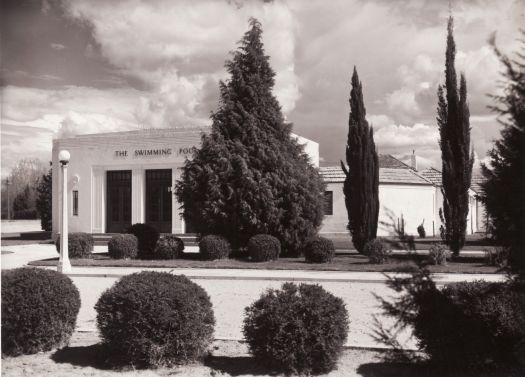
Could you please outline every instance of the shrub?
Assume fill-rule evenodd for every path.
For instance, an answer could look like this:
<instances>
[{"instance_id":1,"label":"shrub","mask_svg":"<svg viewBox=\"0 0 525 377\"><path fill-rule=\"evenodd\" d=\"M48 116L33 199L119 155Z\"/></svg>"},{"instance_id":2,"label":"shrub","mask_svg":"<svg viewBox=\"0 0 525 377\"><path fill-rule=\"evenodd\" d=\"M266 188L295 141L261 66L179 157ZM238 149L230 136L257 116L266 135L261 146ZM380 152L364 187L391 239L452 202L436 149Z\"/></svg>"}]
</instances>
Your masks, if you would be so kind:
<instances>
[{"instance_id":1,"label":"shrub","mask_svg":"<svg viewBox=\"0 0 525 377\"><path fill-rule=\"evenodd\" d=\"M386 242L380 238L376 238L366 243L364 250L364 254L368 256L370 263L377 264L382 264L388 262L388 257L391 251Z\"/></svg>"},{"instance_id":2,"label":"shrub","mask_svg":"<svg viewBox=\"0 0 525 377\"><path fill-rule=\"evenodd\" d=\"M182 275L178 276L163 272L144 271L122 277L109 289L104 292L95 306L97 313L97 323L103 341L109 349L114 350L116 358L126 363L148 366L170 366L195 360L203 356L212 340L215 321L211 303L208 295L201 287Z\"/></svg>"},{"instance_id":3,"label":"shrub","mask_svg":"<svg viewBox=\"0 0 525 377\"><path fill-rule=\"evenodd\" d=\"M159 232L153 227L146 224L138 223L131 226L127 231L127 233L130 233L136 236L138 240L138 251L139 249L138 257L142 259L151 259L155 248L160 236Z\"/></svg>"},{"instance_id":4,"label":"shrub","mask_svg":"<svg viewBox=\"0 0 525 377\"><path fill-rule=\"evenodd\" d=\"M230 244L224 237L216 235L206 235L200 240L199 245L199 252L202 258L206 260L211 260L227 258L231 252L231 248Z\"/></svg>"},{"instance_id":5,"label":"shrub","mask_svg":"<svg viewBox=\"0 0 525 377\"><path fill-rule=\"evenodd\" d=\"M424 222L423 222L417 227L417 231L418 233L420 238L425 238L426 236L426 232L424 226Z\"/></svg>"},{"instance_id":6,"label":"shrub","mask_svg":"<svg viewBox=\"0 0 525 377\"><path fill-rule=\"evenodd\" d=\"M335 255L335 250L333 242L329 239L322 237L316 237L309 240L306 244L304 250L305 260L310 263L327 263L332 261Z\"/></svg>"},{"instance_id":7,"label":"shrub","mask_svg":"<svg viewBox=\"0 0 525 377\"><path fill-rule=\"evenodd\" d=\"M1 343L2 354L13 356L24 354L31 354L63 346L67 344L74 330L77 316L80 306L80 298L78 290L68 277L56 271L30 268L20 268L2 271L1 284L1 297L2 301L1 312L2 320Z\"/></svg>"},{"instance_id":8,"label":"shrub","mask_svg":"<svg viewBox=\"0 0 525 377\"><path fill-rule=\"evenodd\" d=\"M91 258L94 246L94 240L91 234L80 232L75 233L68 233L68 252L69 258ZM57 237L55 243L57 252L60 253L60 237Z\"/></svg>"},{"instance_id":9,"label":"shrub","mask_svg":"<svg viewBox=\"0 0 525 377\"><path fill-rule=\"evenodd\" d=\"M447 257L448 259L450 253L449 252L445 245L441 244L437 244L435 243L430 246L429 250L428 259L430 264L435 265L446 265L447 263Z\"/></svg>"},{"instance_id":10,"label":"shrub","mask_svg":"<svg viewBox=\"0 0 525 377\"><path fill-rule=\"evenodd\" d=\"M508 248L502 247L497 247L493 248L485 248L484 250L485 256L485 260L486 264L492 266L496 266L502 268L506 266L508 261L509 255Z\"/></svg>"},{"instance_id":11,"label":"shrub","mask_svg":"<svg viewBox=\"0 0 525 377\"><path fill-rule=\"evenodd\" d=\"M419 291L416 295L417 310L414 319L414 333L419 340L420 347L430 356L432 362L441 368L447 368L453 370L462 370L483 369L489 367L507 366L517 363L519 348L525 337L525 292L523 288L513 284L503 283L493 283L479 281L457 283L446 285L442 291L436 289Z\"/></svg>"},{"instance_id":12,"label":"shrub","mask_svg":"<svg viewBox=\"0 0 525 377\"><path fill-rule=\"evenodd\" d=\"M280 242L277 238L267 234L258 234L250 238L247 245L248 253L252 261L257 262L273 260L277 260L280 254L281 250L281 246Z\"/></svg>"},{"instance_id":13,"label":"shrub","mask_svg":"<svg viewBox=\"0 0 525 377\"><path fill-rule=\"evenodd\" d=\"M180 258L184 250L184 243L182 239L173 235L167 235L160 238L155 249L154 254L154 259L163 259L163 260Z\"/></svg>"},{"instance_id":14,"label":"shrub","mask_svg":"<svg viewBox=\"0 0 525 377\"><path fill-rule=\"evenodd\" d=\"M335 368L336 364L346 340L349 327L348 313L342 299L334 296L318 285L285 283L280 290L269 289L256 301L250 306L245 309L245 314L243 332L252 354L262 362L282 371L294 373L307 374L311 373L315 374L326 373Z\"/></svg>"},{"instance_id":15,"label":"shrub","mask_svg":"<svg viewBox=\"0 0 525 377\"><path fill-rule=\"evenodd\" d=\"M137 237L132 234L115 234L108 243L108 252L110 257L114 259L135 259L138 254L138 241Z\"/></svg>"}]
</instances>

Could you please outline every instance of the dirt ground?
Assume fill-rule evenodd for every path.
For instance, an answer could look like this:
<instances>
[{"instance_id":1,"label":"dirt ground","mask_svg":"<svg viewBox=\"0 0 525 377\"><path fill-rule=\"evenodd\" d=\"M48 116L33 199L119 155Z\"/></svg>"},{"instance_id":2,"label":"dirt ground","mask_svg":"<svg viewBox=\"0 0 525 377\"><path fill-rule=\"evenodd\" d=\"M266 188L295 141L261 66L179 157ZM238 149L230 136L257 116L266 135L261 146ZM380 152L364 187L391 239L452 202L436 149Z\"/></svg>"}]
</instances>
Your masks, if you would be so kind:
<instances>
[{"instance_id":1,"label":"dirt ground","mask_svg":"<svg viewBox=\"0 0 525 377\"><path fill-rule=\"evenodd\" d=\"M99 340L96 333L85 333L75 332L69 346L64 349L30 355L15 357L7 357L2 360L2 376L8 377L39 376L67 377L74 376L98 376L103 377L115 376L124 377L139 376L143 377L150 376L269 376L275 374L263 366L258 364L249 354L245 344L235 341L215 341L212 347L212 354L200 363L173 368L161 368L153 370L137 370L132 368L122 369L114 369L105 362L105 356L101 351L102 347L98 344ZM381 362L381 352L365 350L346 349L341 358L337 370L330 372L328 376L379 376L384 375L375 373L385 369L385 364Z\"/></svg>"}]
</instances>

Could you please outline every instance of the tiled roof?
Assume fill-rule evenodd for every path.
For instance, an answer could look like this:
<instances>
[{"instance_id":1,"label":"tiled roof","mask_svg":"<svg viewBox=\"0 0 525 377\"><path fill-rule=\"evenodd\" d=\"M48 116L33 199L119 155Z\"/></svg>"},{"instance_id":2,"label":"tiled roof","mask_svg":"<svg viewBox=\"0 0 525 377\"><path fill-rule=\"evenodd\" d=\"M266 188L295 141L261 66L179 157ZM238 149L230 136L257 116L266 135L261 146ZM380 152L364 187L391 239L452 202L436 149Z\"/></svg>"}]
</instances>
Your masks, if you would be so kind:
<instances>
[{"instance_id":1,"label":"tiled roof","mask_svg":"<svg viewBox=\"0 0 525 377\"><path fill-rule=\"evenodd\" d=\"M420 172L421 175L436 185L441 186L442 184L442 172L432 167L430 167ZM484 176L478 173L473 173L471 181L471 189L478 194L482 193L481 183L485 181Z\"/></svg>"},{"instance_id":2,"label":"tiled roof","mask_svg":"<svg viewBox=\"0 0 525 377\"><path fill-rule=\"evenodd\" d=\"M431 167L424 170L420 171L420 174L431 182L436 185L441 185L442 183L442 172L432 167Z\"/></svg>"},{"instance_id":3,"label":"tiled roof","mask_svg":"<svg viewBox=\"0 0 525 377\"><path fill-rule=\"evenodd\" d=\"M481 184L482 183L486 181L486 178L482 175L478 173L479 174L473 174L471 182L471 189L478 194L480 194L482 193L482 189Z\"/></svg>"},{"instance_id":4,"label":"tiled roof","mask_svg":"<svg viewBox=\"0 0 525 377\"><path fill-rule=\"evenodd\" d=\"M398 159L389 154L378 154L378 160L380 168L389 168L406 169L410 169L411 167ZM321 162L321 166L329 167L333 167L337 165L337 162L331 161L325 161Z\"/></svg>"},{"instance_id":5,"label":"tiled roof","mask_svg":"<svg viewBox=\"0 0 525 377\"><path fill-rule=\"evenodd\" d=\"M414 184L431 185L432 183L411 169L399 168L379 168L379 183L402 184ZM328 183L337 182L343 182L346 177L341 167L333 166L320 168L320 173L324 181Z\"/></svg>"},{"instance_id":6,"label":"tiled roof","mask_svg":"<svg viewBox=\"0 0 525 377\"><path fill-rule=\"evenodd\" d=\"M378 156L379 164L380 168L385 168L404 169L410 169L410 166L409 166L396 158L389 154L381 154Z\"/></svg>"}]
</instances>

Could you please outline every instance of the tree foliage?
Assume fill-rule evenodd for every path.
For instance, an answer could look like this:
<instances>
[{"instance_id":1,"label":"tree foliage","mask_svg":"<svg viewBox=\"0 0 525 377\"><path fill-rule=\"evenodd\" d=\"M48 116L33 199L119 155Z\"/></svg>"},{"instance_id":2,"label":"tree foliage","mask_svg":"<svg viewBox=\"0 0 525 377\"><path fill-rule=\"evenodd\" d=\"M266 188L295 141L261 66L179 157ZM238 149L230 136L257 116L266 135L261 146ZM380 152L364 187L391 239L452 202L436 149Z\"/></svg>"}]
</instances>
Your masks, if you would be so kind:
<instances>
[{"instance_id":1,"label":"tree foliage","mask_svg":"<svg viewBox=\"0 0 525 377\"><path fill-rule=\"evenodd\" d=\"M52 231L52 171L53 170L49 169L48 173L43 175L37 188L38 195L36 201L36 206L41 222L41 229L45 231Z\"/></svg>"},{"instance_id":2,"label":"tree foliage","mask_svg":"<svg viewBox=\"0 0 525 377\"><path fill-rule=\"evenodd\" d=\"M352 87L350 95L350 109L348 138L346 152L347 170L342 162L342 167L346 175L343 189L349 221L348 228L352 236L352 242L357 250L362 253L367 242L375 238L377 233L379 206L378 190L379 178L379 170L378 157L375 147L373 129L367 122L362 90L362 84L359 80L355 66L352 78Z\"/></svg>"},{"instance_id":3,"label":"tree foliage","mask_svg":"<svg viewBox=\"0 0 525 377\"><path fill-rule=\"evenodd\" d=\"M525 57L523 53L525 49L525 40L522 39L521 53L517 53L515 60L504 55L494 46L494 50L504 67L503 76L505 80L502 95L492 95L495 105L491 107L493 111L500 115L499 121L503 126L500 139L496 140L493 148L488 154L490 158L489 166L482 164L482 171L487 180L482 184L483 200L492 224L491 230L492 234L499 244L509 247L510 255L510 265L525 274L525 128ZM525 30L520 33L525 38Z\"/></svg>"},{"instance_id":4,"label":"tree foliage","mask_svg":"<svg viewBox=\"0 0 525 377\"><path fill-rule=\"evenodd\" d=\"M472 169L474 158L473 153L470 149L470 137L469 110L467 102L467 89L465 77L461 73L459 89L457 83L457 77L455 69L455 59L456 49L453 34L453 18L449 17L448 28L445 73L445 84L438 87L437 123L439 128L442 163L443 216L445 221L444 240L449 246L454 255L458 255L465 242L465 237L469 204L469 196L468 192L471 184Z\"/></svg>"},{"instance_id":5,"label":"tree foliage","mask_svg":"<svg viewBox=\"0 0 525 377\"><path fill-rule=\"evenodd\" d=\"M194 149L191 160L187 160L182 170L181 178L176 187L176 196L182 204L185 219L195 226L198 233L224 235L235 247L244 246L251 236L262 233L273 235L280 240L285 252L296 253L306 239L315 234L322 220L322 207L324 186L317 170L311 164L302 147L291 134L291 126L285 123L278 101L272 94L275 74L269 63L269 57L264 54L261 25L256 19L250 19L250 28L241 40L239 48L234 53L231 61L226 62L227 71L231 76L228 81L220 83L220 101L218 110L211 115L213 122L211 132L202 136L202 147Z\"/></svg>"}]
</instances>

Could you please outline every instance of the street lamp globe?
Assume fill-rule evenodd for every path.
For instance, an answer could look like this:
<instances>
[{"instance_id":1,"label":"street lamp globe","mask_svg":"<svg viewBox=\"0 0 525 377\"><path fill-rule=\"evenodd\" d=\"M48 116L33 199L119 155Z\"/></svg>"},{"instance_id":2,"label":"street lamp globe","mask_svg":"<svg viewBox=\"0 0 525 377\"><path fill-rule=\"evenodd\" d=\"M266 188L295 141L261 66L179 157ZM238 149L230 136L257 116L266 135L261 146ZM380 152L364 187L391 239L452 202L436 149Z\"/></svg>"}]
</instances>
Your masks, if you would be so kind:
<instances>
[{"instance_id":1,"label":"street lamp globe","mask_svg":"<svg viewBox=\"0 0 525 377\"><path fill-rule=\"evenodd\" d=\"M66 150L61 150L59 153L58 158L60 162L62 165L66 165L69 162L70 158L70 153Z\"/></svg>"}]
</instances>

